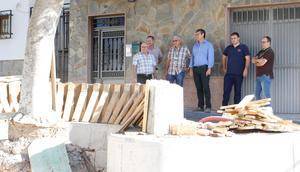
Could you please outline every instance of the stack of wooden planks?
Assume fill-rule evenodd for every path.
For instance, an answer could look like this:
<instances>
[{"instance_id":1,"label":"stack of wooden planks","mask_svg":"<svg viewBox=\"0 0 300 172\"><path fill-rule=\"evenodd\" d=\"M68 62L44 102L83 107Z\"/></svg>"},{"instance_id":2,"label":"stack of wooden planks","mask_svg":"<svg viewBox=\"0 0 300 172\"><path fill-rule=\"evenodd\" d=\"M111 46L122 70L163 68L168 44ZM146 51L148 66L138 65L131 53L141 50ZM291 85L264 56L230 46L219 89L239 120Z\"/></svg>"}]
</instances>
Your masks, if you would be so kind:
<instances>
[{"instance_id":1,"label":"stack of wooden planks","mask_svg":"<svg viewBox=\"0 0 300 172\"><path fill-rule=\"evenodd\" d=\"M94 83L96 84L78 83L66 83L56 82L55 106L56 110L61 116L64 121L88 122L95 123L101 123L123 125L121 131L126 130L131 124L142 126L143 117L145 108L144 104L148 104L148 99L145 100L145 85L137 84L102 84ZM21 81L21 77L0 77L0 113L9 113L18 112L19 108L20 95Z\"/></svg>"},{"instance_id":2,"label":"stack of wooden planks","mask_svg":"<svg viewBox=\"0 0 300 172\"><path fill-rule=\"evenodd\" d=\"M225 117L234 119L234 123L230 127L231 130L242 131L253 130L257 130L275 132L291 132L297 130L299 130L299 126L288 120L284 120L275 115L274 114L271 107L269 106L271 103L271 99L265 99L254 101L251 100L255 97L252 95L247 95L239 104L235 105L225 106L221 107L219 113L222 113L222 116Z\"/></svg>"},{"instance_id":3,"label":"stack of wooden planks","mask_svg":"<svg viewBox=\"0 0 300 172\"><path fill-rule=\"evenodd\" d=\"M254 97L253 95L248 95L238 104L231 105L227 106L222 106L218 112L222 114L222 117L210 117L203 119L198 123L190 122L184 122L184 123L171 126L170 127L171 134L178 135L193 135L228 136L232 136L231 131L236 132L250 132L254 131L275 132L288 132L299 131L300 129L299 125L296 124L291 121L282 119L273 114L272 108L269 106L271 103L271 99L267 99L252 101Z\"/></svg>"}]
</instances>

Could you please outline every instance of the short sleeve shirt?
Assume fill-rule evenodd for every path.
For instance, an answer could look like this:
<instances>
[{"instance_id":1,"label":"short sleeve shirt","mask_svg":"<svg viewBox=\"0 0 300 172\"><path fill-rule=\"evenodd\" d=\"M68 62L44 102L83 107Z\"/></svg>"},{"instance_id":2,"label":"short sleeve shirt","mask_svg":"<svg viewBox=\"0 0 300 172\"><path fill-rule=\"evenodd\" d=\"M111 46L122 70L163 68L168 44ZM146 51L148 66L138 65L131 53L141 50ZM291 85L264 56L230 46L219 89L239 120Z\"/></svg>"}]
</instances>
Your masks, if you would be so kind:
<instances>
[{"instance_id":1,"label":"short sleeve shirt","mask_svg":"<svg viewBox=\"0 0 300 172\"><path fill-rule=\"evenodd\" d=\"M274 61L274 50L273 52L272 48L267 48L267 49L259 51L256 56L260 59L263 58L267 60L267 62L262 66L256 66L256 76L258 77L264 75L266 75L273 79L274 77L273 71Z\"/></svg>"},{"instance_id":2,"label":"short sleeve shirt","mask_svg":"<svg viewBox=\"0 0 300 172\"><path fill-rule=\"evenodd\" d=\"M227 56L227 74L229 74L242 75L245 67L245 56L246 56L250 55L249 48L244 44L240 44L236 47L235 47L232 45L227 46L224 51L223 54L223 55Z\"/></svg>"},{"instance_id":3,"label":"short sleeve shirt","mask_svg":"<svg viewBox=\"0 0 300 172\"><path fill-rule=\"evenodd\" d=\"M163 55L159 47L154 47L153 49L149 49L149 53L153 55L155 57L156 63L158 63L158 59L162 59L163 57Z\"/></svg>"},{"instance_id":4,"label":"short sleeve shirt","mask_svg":"<svg viewBox=\"0 0 300 172\"><path fill-rule=\"evenodd\" d=\"M137 68L137 74L153 74L154 72L154 67L156 66L156 62L155 57L151 54L144 54L140 52L133 57L133 66L134 64Z\"/></svg>"},{"instance_id":5,"label":"short sleeve shirt","mask_svg":"<svg viewBox=\"0 0 300 172\"><path fill-rule=\"evenodd\" d=\"M175 75L179 73L184 70L185 67L187 67L187 65L186 63L190 57L191 56L190 53L189 49L185 46L181 47L179 49L174 47L170 48L168 55L168 57L170 60L170 65L168 69L168 74L173 75Z\"/></svg>"}]
</instances>

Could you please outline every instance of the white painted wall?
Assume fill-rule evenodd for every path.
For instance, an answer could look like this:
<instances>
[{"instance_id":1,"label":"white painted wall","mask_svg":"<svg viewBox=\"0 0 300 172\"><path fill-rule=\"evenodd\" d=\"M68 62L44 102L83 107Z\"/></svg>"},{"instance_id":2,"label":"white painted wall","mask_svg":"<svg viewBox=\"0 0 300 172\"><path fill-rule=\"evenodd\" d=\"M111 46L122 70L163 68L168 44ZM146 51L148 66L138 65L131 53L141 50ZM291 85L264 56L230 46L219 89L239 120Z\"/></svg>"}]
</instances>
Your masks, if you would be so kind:
<instances>
[{"instance_id":1,"label":"white painted wall","mask_svg":"<svg viewBox=\"0 0 300 172\"><path fill-rule=\"evenodd\" d=\"M12 32L13 34L11 39L0 39L0 61L3 60L13 60L24 59L26 40L28 27L30 16L30 7L33 7L34 5L35 0L0 0L0 11L5 10L12 10ZM71 1L69 0L65 0L65 3L69 3Z\"/></svg>"},{"instance_id":2,"label":"white painted wall","mask_svg":"<svg viewBox=\"0 0 300 172\"><path fill-rule=\"evenodd\" d=\"M12 10L12 32L13 34L11 39L0 39L0 60L10 60L23 59L24 57L25 48L27 31L29 20L29 10L30 12L29 1L31 0L0 0L0 10Z\"/></svg>"}]
</instances>

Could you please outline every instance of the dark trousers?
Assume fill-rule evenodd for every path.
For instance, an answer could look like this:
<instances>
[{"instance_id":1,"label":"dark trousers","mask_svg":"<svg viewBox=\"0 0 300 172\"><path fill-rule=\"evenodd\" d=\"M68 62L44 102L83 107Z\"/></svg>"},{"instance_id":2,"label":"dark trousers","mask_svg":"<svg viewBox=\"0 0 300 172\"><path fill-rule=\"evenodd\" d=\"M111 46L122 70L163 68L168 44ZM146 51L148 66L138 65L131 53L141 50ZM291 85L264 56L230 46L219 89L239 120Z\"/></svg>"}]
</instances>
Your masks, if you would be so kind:
<instances>
[{"instance_id":1,"label":"dark trousers","mask_svg":"<svg viewBox=\"0 0 300 172\"><path fill-rule=\"evenodd\" d=\"M204 108L204 96L205 98L205 102L206 108L211 108L211 96L209 84L209 76L206 76L206 72L208 68L207 65L202 65L204 66L194 67L193 68L193 72L194 82L196 87L198 100L198 107L203 108Z\"/></svg>"},{"instance_id":2,"label":"dark trousers","mask_svg":"<svg viewBox=\"0 0 300 172\"><path fill-rule=\"evenodd\" d=\"M137 82L143 84L147 83L146 82L146 80L151 80L152 78L152 74L147 74L149 75L145 74L137 74Z\"/></svg>"},{"instance_id":3,"label":"dark trousers","mask_svg":"<svg viewBox=\"0 0 300 172\"><path fill-rule=\"evenodd\" d=\"M224 87L223 98L222 105L224 106L228 105L228 104L230 97L231 89L232 91L232 86L234 86L234 104L238 104L241 100L241 89L242 87L243 77L242 75L226 74L225 73L224 80Z\"/></svg>"}]
</instances>

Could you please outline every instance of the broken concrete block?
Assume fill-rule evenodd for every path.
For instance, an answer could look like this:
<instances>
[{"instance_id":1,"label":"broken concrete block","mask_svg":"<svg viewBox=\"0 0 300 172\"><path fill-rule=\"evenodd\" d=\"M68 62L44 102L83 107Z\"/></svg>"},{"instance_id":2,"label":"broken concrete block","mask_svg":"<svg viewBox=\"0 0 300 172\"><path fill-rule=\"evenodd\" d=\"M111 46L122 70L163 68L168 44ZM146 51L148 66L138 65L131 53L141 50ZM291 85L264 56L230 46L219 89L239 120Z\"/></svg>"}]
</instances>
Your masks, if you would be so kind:
<instances>
[{"instance_id":1,"label":"broken concrete block","mask_svg":"<svg viewBox=\"0 0 300 172\"><path fill-rule=\"evenodd\" d=\"M150 95L149 93L149 106L147 124L147 132L151 134L158 135L164 135L169 133L169 128L170 124L177 123L184 119L184 113L183 92L183 88L175 84L171 84L167 81L161 80L152 80L146 83L149 84Z\"/></svg>"},{"instance_id":2,"label":"broken concrete block","mask_svg":"<svg viewBox=\"0 0 300 172\"><path fill-rule=\"evenodd\" d=\"M0 119L0 140L6 140L8 139L8 135L9 117L5 116L2 116L1 114Z\"/></svg>"},{"instance_id":3,"label":"broken concrete block","mask_svg":"<svg viewBox=\"0 0 300 172\"><path fill-rule=\"evenodd\" d=\"M49 138L44 138L42 139L38 139L33 141L29 147L28 149L29 159L30 157L31 171L34 172L42 172L40 171L47 172L71 172L71 168L70 168L68 156L67 154L65 145L63 141L59 139Z\"/></svg>"}]
</instances>

